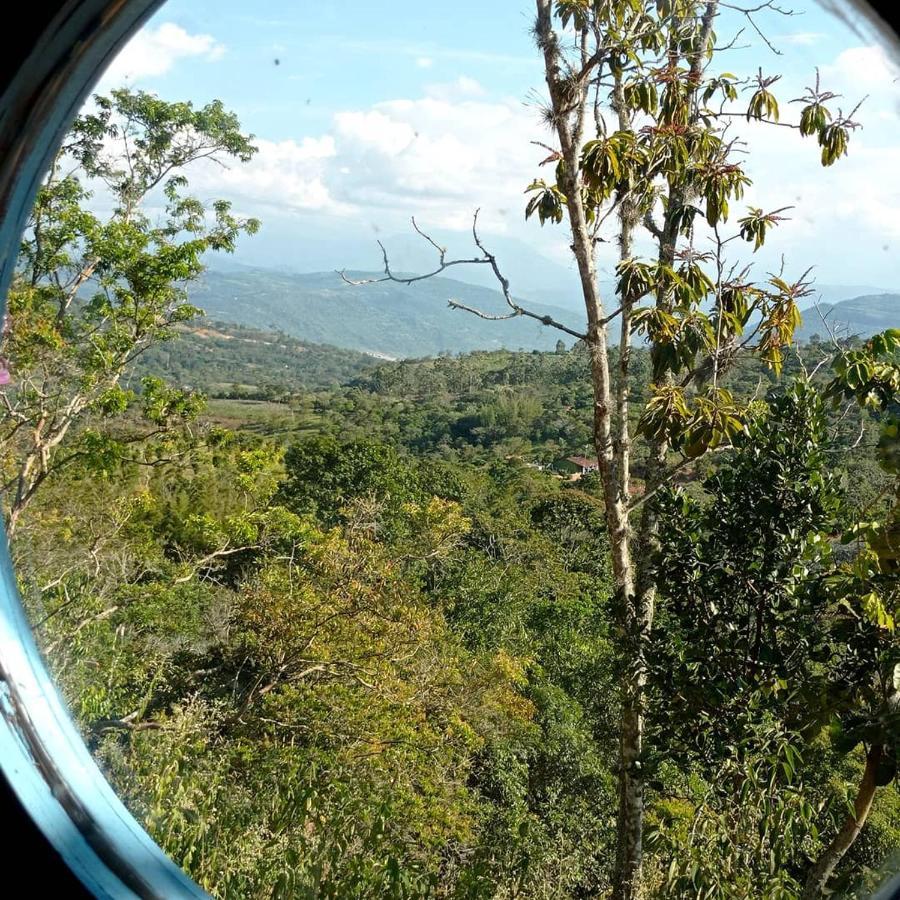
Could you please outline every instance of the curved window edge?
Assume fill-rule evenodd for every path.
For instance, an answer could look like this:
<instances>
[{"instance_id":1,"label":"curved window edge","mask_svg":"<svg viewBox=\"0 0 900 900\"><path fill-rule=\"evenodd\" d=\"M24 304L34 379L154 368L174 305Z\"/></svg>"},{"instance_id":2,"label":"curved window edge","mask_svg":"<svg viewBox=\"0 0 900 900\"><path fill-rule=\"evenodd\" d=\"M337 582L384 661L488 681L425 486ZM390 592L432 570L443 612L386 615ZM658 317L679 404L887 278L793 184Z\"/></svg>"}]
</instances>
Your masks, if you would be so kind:
<instances>
[{"instance_id":1,"label":"curved window edge","mask_svg":"<svg viewBox=\"0 0 900 900\"><path fill-rule=\"evenodd\" d=\"M98 898L208 898L157 845L121 802L92 758L44 664L22 606L6 543L2 540L0 550L0 771L24 810L86 891ZM54 151L106 64L162 0L70 0L64 3L35 5L39 8L24 13L18 24L37 22L36 39L0 94L0 313L3 309L28 211ZM41 877L31 866L27 878Z\"/></svg>"}]
</instances>

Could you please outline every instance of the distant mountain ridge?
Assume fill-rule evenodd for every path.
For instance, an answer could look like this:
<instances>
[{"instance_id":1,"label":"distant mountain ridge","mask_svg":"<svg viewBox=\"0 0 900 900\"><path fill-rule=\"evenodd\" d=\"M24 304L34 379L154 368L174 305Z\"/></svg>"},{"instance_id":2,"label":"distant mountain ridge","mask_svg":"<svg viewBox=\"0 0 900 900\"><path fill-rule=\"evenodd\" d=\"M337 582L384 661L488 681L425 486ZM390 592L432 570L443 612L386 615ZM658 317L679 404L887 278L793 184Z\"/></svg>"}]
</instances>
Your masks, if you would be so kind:
<instances>
[{"instance_id":1,"label":"distant mountain ridge","mask_svg":"<svg viewBox=\"0 0 900 900\"><path fill-rule=\"evenodd\" d=\"M816 334L827 340L831 331L838 337L848 337L854 335L865 338L886 329L900 327L900 293L882 293L861 296L835 303L824 303L803 310L803 323L796 336L800 341L807 341Z\"/></svg>"},{"instance_id":2,"label":"distant mountain ridge","mask_svg":"<svg viewBox=\"0 0 900 900\"><path fill-rule=\"evenodd\" d=\"M270 330L278 330L302 340L391 357L418 357L485 349L552 350L561 337L570 346L574 339L525 316L493 322L447 306L451 298L495 316L511 312L499 291L438 276L411 285L383 282L355 286L345 283L336 272L298 274L266 269L236 268L207 271L200 281L188 286L190 301L203 308L210 318ZM550 316L579 331L583 326L582 317L573 311L547 305L527 303L534 312ZM378 278L378 273L348 272L350 279Z\"/></svg>"},{"instance_id":3,"label":"distant mountain ridge","mask_svg":"<svg viewBox=\"0 0 900 900\"><path fill-rule=\"evenodd\" d=\"M440 276L407 285L389 281L356 286L347 284L334 272L300 273L269 269L238 266L211 270L188 288L191 301L204 309L210 318L269 331L280 331L296 339L391 358L409 358L492 349L550 350L560 338L570 347L573 338L525 316L493 322L447 306L451 298L495 316L510 313L499 290ZM825 339L829 336L822 315L838 335L867 337L880 330L900 325L900 294L885 292L868 294L830 303L823 302L805 309L797 340L808 341L816 332ZM572 309L525 300L524 305L538 314L547 315L577 331L584 331L584 315ZM380 273L350 272L348 278L379 277ZM849 288L833 288L821 291L823 298Z\"/></svg>"}]
</instances>

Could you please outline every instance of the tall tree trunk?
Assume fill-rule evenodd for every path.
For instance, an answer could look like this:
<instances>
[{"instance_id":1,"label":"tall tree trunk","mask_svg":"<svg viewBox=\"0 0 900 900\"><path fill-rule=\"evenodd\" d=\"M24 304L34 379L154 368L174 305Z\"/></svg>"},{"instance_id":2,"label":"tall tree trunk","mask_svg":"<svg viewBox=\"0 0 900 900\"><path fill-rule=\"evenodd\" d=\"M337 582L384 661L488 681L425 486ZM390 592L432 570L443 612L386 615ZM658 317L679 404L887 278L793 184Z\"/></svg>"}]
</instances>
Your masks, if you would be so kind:
<instances>
[{"instance_id":1,"label":"tall tree trunk","mask_svg":"<svg viewBox=\"0 0 900 900\"><path fill-rule=\"evenodd\" d=\"M642 895L642 846L644 803L644 776L641 765L645 722L647 653L653 624L657 585L652 563L658 543L659 512L656 500L651 497L644 505L633 548L635 587L625 612L628 669L623 677L618 830L618 846L612 900L638 900ZM681 211L687 199L686 186L682 183L671 185L662 228L655 231L658 241L658 263L672 268L675 261ZM699 37L694 50L688 56L694 96L691 117L697 120L696 95L706 51L712 38L712 28L718 9L719 0L708 0L701 16ZM665 440L652 441L646 464L645 489L648 495L654 494L664 480L669 447ZM677 66L680 50L676 41L671 44L671 64ZM662 288L657 295L657 304L664 306L666 302Z\"/></svg>"},{"instance_id":2,"label":"tall tree trunk","mask_svg":"<svg viewBox=\"0 0 900 900\"><path fill-rule=\"evenodd\" d=\"M595 263L595 244L584 203L580 161L588 99L589 56L586 50L587 30L581 34L581 74L566 67L552 23L552 0L537 0L536 37L543 56L550 101L550 119L557 134L563 163L558 178L565 200L587 316L587 342L594 399L593 437L603 488L606 520L616 593L625 640L623 649L621 742L620 747L618 843L614 887L614 900L639 900L642 894L642 839L644 804L644 778L641 765L643 747L647 649L653 618L656 586L650 561L657 538L658 515L654 501L645 504L636 540L632 535L629 521L630 439L628 428L628 365L631 309L622 309L618 385L613 389L607 332L610 319L600 296ZM684 184L671 185L666 217L659 235L659 260L669 266L674 262L681 208L686 200ZM695 95L719 0L706 0L697 42L688 55ZM663 479L668 446L662 441L651 448L648 477L648 493ZM625 202L621 211L620 253L629 256L636 212ZM631 127L619 78L614 104L622 130ZM682 52L678 37L672 44L673 66ZM699 114L693 96L694 115Z\"/></svg>"},{"instance_id":3,"label":"tall tree trunk","mask_svg":"<svg viewBox=\"0 0 900 900\"><path fill-rule=\"evenodd\" d=\"M643 697L645 689L644 647L650 631L644 627L636 604L640 589L637 583L634 590L626 597L621 613L625 637L624 665L621 679L622 701L620 728L618 834L614 879L614 897L629 900L641 896L642 884L644 793L644 779L641 763L643 748ZM629 387L633 298L620 298L621 312L616 399L616 451L621 502L627 507L631 500L630 491L631 441L629 420ZM618 241L620 261L630 260L638 212L634 199L626 195L620 198L619 214L620 228ZM619 131L631 131L633 126L624 95L623 74L619 70L614 74L613 109L617 116ZM633 556L635 568L639 565L642 549L638 546Z\"/></svg>"},{"instance_id":4,"label":"tall tree trunk","mask_svg":"<svg viewBox=\"0 0 900 900\"><path fill-rule=\"evenodd\" d=\"M552 28L552 0L536 0L538 13L536 30L539 45L544 55L546 75L554 121L566 169L560 180L560 186L565 194L568 216L572 234L572 249L576 259L588 323L587 336L594 401L593 438L604 494L605 512L617 593L626 601L633 593L633 573L630 555L627 507L619 489L619 473L613 439L613 419L614 399L608 353L607 323L596 272L594 241L583 199L580 157L587 95L586 84L561 80L557 38Z\"/></svg>"},{"instance_id":5,"label":"tall tree trunk","mask_svg":"<svg viewBox=\"0 0 900 900\"><path fill-rule=\"evenodd\" d=\"M876 780L877 771L883 754L883 746L875 745L867 752L865 769L855 798L853 815L847 817L840 830L816 862L808 875L803 894L803 900L813 900L823 896L827 883L835 869L849 848L853 845L866 821L874 799L877 787Z\"/></svg>"},{"instance_id":6,"label":"tall tree trunk","mask_svg":"<svg viewBox=\"0 0 900 900\"><path fill-rule=\"evenodd\" d=\"M619 367L615 389L609 360L608 315L600 295L595 262L595 242L584 204L580 159L588 101L587 83L561 76L562 69L556 35L552 28L551 0L537 0L537 39L543 54L554 123L565 167L560 176L572 234L572 250L576 258L587 317L587 337L594 402L593 440L603 487L605 515L620 620L626 637L623 653L622 698L623 705L619 765L619 815L615 897L619 900L637 900L641 895L642 880L643 776L641 766L645 672L642 649L648 632L641 617L635 615L635 573L631 549L632 538L629 520L630 440L628 421L628 374L630 350L630 308L622 309ZM620 257L630 257L636 213L631 202L625 201L620 211ZM630 128L630 122L619 82L616 103L621 128Z\"/></svg>"}]
</instances>

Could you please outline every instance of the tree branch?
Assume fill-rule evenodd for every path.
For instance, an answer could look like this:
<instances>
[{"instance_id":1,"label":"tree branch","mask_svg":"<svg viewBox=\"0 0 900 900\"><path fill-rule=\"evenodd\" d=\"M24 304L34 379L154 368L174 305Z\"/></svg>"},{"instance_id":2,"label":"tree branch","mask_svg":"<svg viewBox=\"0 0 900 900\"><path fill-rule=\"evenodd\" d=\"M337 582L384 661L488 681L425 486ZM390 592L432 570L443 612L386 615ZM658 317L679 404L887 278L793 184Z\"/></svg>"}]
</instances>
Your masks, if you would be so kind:
<instances>
[{"instance_id":1,"label":"tree branch","mask_svg":"<svg viewBox=\"0 0 900 900\"><path fill-rule=\"evenodd\" d=\"M404 277L395 275L391 269L387 251L381 241L377 241L382 254L385 275L381 277L356 280L348 278L345 270L336 271L343 281L349 285L358 286L377 283L394 282L408 285L435 277L451 267L461 265L489 264L490 260L486 258L461 259L446 261L447 248L441 246L418 227L414 216L411 220L414 230L438 251L439 257L439 263L438 268L426 274Z\"/></svg>"},{"instance_id":2,"label":"tree branch","mask_svg":"<svg viewBox=\"0 0 900 900\"><path fill-rule=\"evenodd\" d=\"M686 457L673 465L663 474L660 480L652 490L644 494L627 507L629 513L643 505L647 501L669 485L675 476L689 465L697 462L710 454L723 452L735 449L732 444L726 444L708 450L696 457Z\"/></svg>"},{"instance_id":3,"label":"tree branch","mask_svg":"<svg viewBox=\"0 0 900 900\"><path fill-rule=\"evenodd\" d=\"M520 317L531 318L548 327L552 327L580 340L586 340L586 335L561 323L549 315L542 315L526 308L514 300L510 292L510 283L500 269L495 255L486 249L478 232L478 217L481 209L476 209L473 217L472 234L474 242L483 255L470 259L446 260L447 249L438 244L434 239L419 227L414 217L410 220L416 232L438 251L439 259L438 268L426 274L404 277L397 275L392 271L386 247L378 240L384 263L384 277L355 280L346 277L345 270L336 272L345 283L356 286L376 283L393 282L407 285L435 277L452 266L474 264L489 265L500 286L502 295L511 312L506 314L492 314L467 305L452 298L448 300L448 307L467 312L488 321L500 321ZM622 310L617 310L608 320L614 318Z\"/></svg>"}]
</instances>

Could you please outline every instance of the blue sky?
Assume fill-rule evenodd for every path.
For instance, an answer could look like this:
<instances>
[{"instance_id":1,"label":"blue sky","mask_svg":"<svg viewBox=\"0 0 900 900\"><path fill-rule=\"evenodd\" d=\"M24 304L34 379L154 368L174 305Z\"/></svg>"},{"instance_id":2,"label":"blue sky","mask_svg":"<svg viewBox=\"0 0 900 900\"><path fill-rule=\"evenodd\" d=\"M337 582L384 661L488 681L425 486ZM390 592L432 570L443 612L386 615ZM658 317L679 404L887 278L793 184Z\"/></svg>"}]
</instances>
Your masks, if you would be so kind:
<instances>
[{"instance_id":1,"label":"blue sky","mask_svg":"<svg viewBox=\"0 0 900 900\"><path fill-rule=\"evenodd\" d=\"M467 75L484 82L495 95L518 95L541 78L539 60L528 37L529 21L524 3L473 2L466 0L444 3L399 2L388 4L392 15L384 15L385 3L353 2L314 3L292 0L264 0L255 4L232 0L170 0L146 28L150 32L163 23L174 23L189 34L210 34L224 49L223 66L203 65L203 57L183 60L163 76L145 80L161 92L190 92L193 97L208 99L224 95L250 130L276 141L325 131L335 111L368 107L385 100L418 95L427 84Z\"/></svg>"},{"instance_id":2,"label":"blue sky","mask_svg":"<svg viewBox=\"0 0 900 900\"><path fill-rule=\"evenodd\" d=\"M395 241L398 264L420 264L407 238L411 214L465 253L472 210L482 206L483 230L502 256L515 289L516 277L541 280L534 261L546 258L545 272L572 271L564 232L524 222L524 188L535 175L544 152L529 141L553 141L536 113L543 73L529 34L533 5L527 0L455 0L451 3L269 0L170 0L121 54L101 83L101 89L126 81L170 99L223 100L256 137L261 151L250 167L198 172L194 181L202 196L229 196L241 211L262 218L264 230L238 252L242 262L306 269L377 266L376 235ZM816 147L789 130L741 127L752 151L748 168L755 182L745 201L766 207L796 205L776 247L758 261L762 268L777 266L783 251L790 272L813 265L821 283L900 287L900 94L891 55L868 33L856 33L810 0L800 0L790 18L772 15L757 20L782 55L769 51L750 27L719 65L734 73L782 73L782 96L797 97L819 66L826 86L845 95L845 108L869 94L859 116L865 127L854 137L849 158L824 172L818 165ZM722 43L747 22L722 20ZM600 262L608 272L613 256Z\"/></svg>"}]
</instances>

